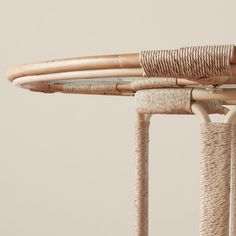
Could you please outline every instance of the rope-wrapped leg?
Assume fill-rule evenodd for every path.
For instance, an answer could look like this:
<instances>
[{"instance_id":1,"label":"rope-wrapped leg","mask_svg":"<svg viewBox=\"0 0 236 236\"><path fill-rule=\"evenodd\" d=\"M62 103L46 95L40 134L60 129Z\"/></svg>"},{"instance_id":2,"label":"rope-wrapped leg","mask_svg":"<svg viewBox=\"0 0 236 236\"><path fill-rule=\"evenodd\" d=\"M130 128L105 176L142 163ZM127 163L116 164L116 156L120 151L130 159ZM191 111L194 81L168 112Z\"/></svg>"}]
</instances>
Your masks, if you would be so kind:
<instances>
[{"instance_id":1,"label":"rope-wrapped leg","mask_svg":"<svg viewBox=\"0 0 236 236\"><path fill-rule=\"evenodd\" d=\"M135 219L135 236L148 236L148 154L149 138L149 134L150 116L146 114L142 114L137 112L136 124L135 129L136 134L135 135L135 153L136 171L135 175L136 187L135 208L136 212Z\"/></svg>"},{"instance_id":2,"label":"rope-wrapped leg","mask_svg":"<svg viewBox=\"0 0 236 236\"><path fill-rule=\"evenodd\" d=\"M231 125L223 123L205 123L201 125L202 144L203 146L201 156L201 170L200 203L200 236L228 236L229 230L229 219L230 197L230 186L231 152Z\"/></svg>"},{"instance_id":3,"label":"rope-wrapped leg","mask_svg":"<svg viewBox=\"0 0 236 236\"><path fill-rule=\"evenodd\" d=\"M236 236L236 125L232 125L232 143L231 149L232 147L231 154L231 226L230 224L231 232L231 236Z\"/></svg>"}]
</instances>

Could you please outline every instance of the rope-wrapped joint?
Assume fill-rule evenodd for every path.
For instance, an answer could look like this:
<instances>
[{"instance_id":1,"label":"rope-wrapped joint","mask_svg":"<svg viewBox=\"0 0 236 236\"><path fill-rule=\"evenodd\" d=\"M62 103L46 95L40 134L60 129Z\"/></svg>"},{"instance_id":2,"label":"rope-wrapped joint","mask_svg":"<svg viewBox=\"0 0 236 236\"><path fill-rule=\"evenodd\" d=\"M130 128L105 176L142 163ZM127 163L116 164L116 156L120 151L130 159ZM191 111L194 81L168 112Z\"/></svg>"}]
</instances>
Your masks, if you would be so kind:
<instances>
[{"instance_id":1,"label":"rope-wrapped joint","mask_svg":"<svg viewBox=\"0 0 236 236\"><path fill-rule=\"evenodd\" d=\"M177 82L177 79L175 78L165 78L153 77L151 78L145 78L137 79L132 82L131 83L131 88L135 91L147 89L158 88L169 88L180 87Z\"/></svg>"},{"instance_id":2,"label":"rope-wrapped joint","mask_svg":"<svg viewBox=\"0 0 236 236\"><path fill-rule=\"evenodd\" d=\"M85 82L77 84L69 83L63 85L63 91L65 92L72 93L91 94L108 94L115 93L119 93L121 92L117 90L117 82L105 82L101 83L93 82L88 81L88 82L85 83Z\"/></svg>"},{"instance_id":3,"label":"rope-wrapped joint","mask_svg":"<svg viewBox=\"0 0 236 236\"><path fill-rule=\"evenodd\" d=\"M191 95L192 93L192 88L161 88L159 89L152 89L140 90L135 93L135 103L136 109L139 113L156 114L193 114L191 107L192 103L193 103ZM215 100L217 101L205 101L197 102L208 112L206 113L212 114L216 113L220 114L224 114L224 108L221 101Z\"/></svg>"},{"instance_id":4,"label":"rope-wrapped joint","mask_svg":"<svg viewBox=\"0 0 236 236\"><path fill-rule=\"evenodd\" d=\"M229 228L229 200L230 194L229 190L230 182L230 133L227 125L221 124L217 125L210 123L209 125L202 124L202 129L203 145L201 163L201 202L200 236L226 236ZM136 199L135 203L136 209L136 229L135 227L136 236L148 236L148 165L149 121L148 117L152 114L192 114L191 106L193 102L191 98L192 88L160 88L158 89L148 89L140 90L135 93L135 102L137 114L136 129L136 147L135 151L136 155ZM209 114L218 113L223 114L224 112L221 101L205 101L200 103ZM222 148L223 151L219 152L218 147Z\"/></svg>"},{"instance_id":5,"label":"rope-wrapped joint","mask_svg":"<svg viewBox=\"0 0 236 236\"><path fill-rule=\"evenodd\" d=\"M159 50L141 51L139 58L142 69L143 68L145 77L167 77L186 78L190 80L197 81L202 84L217 84L222 82L221 77L232 76L232 73L230 65L230 61L232 57L233 53L234 47L233 45L218 45L214 46L202 46L186 47L178 49L170 50Z\"/></svg>"}]
</instances>

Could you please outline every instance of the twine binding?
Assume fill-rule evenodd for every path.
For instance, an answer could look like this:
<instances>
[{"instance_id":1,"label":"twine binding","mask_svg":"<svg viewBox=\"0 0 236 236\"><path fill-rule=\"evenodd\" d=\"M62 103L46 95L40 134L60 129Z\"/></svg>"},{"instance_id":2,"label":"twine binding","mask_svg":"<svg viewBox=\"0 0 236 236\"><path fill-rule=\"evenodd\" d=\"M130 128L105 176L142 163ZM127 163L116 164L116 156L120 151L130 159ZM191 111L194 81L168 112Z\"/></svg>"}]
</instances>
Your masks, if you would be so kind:
<instances>
[{"instance_id":1,"label":"twine binding","mask_svg":"<svg viewBox=\"0 0 236 236\"><path fill-rule=\"evenodd\" d=\"M149 77L164 77L185 78L196 81L200 83L214 84L222 82L220 77L231 76L232 74L230 65L230 61L232 57L234 46L232 45L217 45L215 46L202 46L186 47L178 49L168 50L159 50L141 51L139 59L142 67L144 71L144 76Z\"/></svg>"}]
</instances>

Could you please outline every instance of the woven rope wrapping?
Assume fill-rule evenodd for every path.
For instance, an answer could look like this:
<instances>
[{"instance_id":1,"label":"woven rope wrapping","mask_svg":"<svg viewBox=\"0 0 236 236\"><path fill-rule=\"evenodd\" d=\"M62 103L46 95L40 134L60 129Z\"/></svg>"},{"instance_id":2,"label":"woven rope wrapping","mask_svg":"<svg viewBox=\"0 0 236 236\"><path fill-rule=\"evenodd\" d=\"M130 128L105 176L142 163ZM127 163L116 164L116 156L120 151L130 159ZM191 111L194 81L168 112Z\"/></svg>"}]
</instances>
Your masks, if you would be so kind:
<instances>
[{"instance_id":1,"label":"woven rope wrapping","mask_svg":"<svg viewBox=\"0 0 236 236\"><path fill-rule=\"evenodd\" d=\"M201 176L200 199L200 236L228 236L229 230L229 221L230 187L230 179L231 145L231 125L222 123L206 123L201 125L202 142L203 146L201 156Z\"/></svg>"},{"instance_id":2,"label":"woven rope wrapping","mask_svg":"<svg viewBox=\"0 0 236 236\"><path fill-rule=\"evenodd\" d=\"M233 50L233 45L220 45L218 46L202 46L188 47L172 50L160 50L142 51L140 54L140 63L147 77L169 77L186 78L192 80L196 80L202 83L219 83L221 78L214 78L212 79L208 77L231 76L232 74L230 66L230 60L232 56Z\"/></svg>"},{"instance_id":3,"label":"woven rope wrapping","mask_svg":"<svg viewBox=\"0 0 236 236\"><path fill-rule=\"evenodd\" d=\"M93 82L89 82L85 83L81 83L77 85L72 83L70 84L66 84L63 86L63 90L66 92L75 93L81 93L88 94L86 93L94 94L101 94L112 93L116 93L120 92L117 89L117 83L115 82L105 82L101 83Z\"/></svg>"},{"instance_id":4,"label":"woven rope wrapping","mask_svg":"<svg viewBox=\"0 0 236 236\"><path fill-rule=\"evenodd\" d=\"M161 78L155 77L153 78L145 78L134 80L131 84L132 89L136 91L142 89L159 88L180 87L177 84L177 79L175 78Z\"/></svg>"},{"instance_id":5,"label":"woven rope wrapping","mask_svg":"<svg viewBox=\"0 0 236 236\"><path fill-rule=\"evenodd\" d=\"M154 89L140 90L135 93L135 102L136 110L141 113L158 114L192 114L191 107L192 102L191 99L191 94L192 88L169 88L167 89ZM206 111L210 114L217 113L223 114L224 112L221 101L206 101L197 103L203 106Z\"/></svg>"},{"instance_id":6,"label":"woven rope wrapping","mask_svg":"<svg viewBox=\"0 0 236 236\"><path fill-rule=\"evenodd\" d=\"M231 224L230 226L231 236L235 236L236 234L236 125L232 125L231 127L232 134L231 139L232 137L231 148L231 215Z\"/></svg>"},{"instance_id":7,"label":"woven rope wrapping","mask_svg":"<svg viewBox=\"0 0 236 236\"><path fill-rule=\"evenodd\" d=\"M156 89L140 90L135 93L135 98L136 110L141 113L148 113L152 114L156 113L163 114L182 114L191 113L191 89L182 88L178 89L172 89L168 88L170 89Z\"/></svg>"},{"instance_id":8,"label":"woven rope wrapping","mask_svg":"<svg viewBox=\"0 0 236 236\"><path fill-rule=\"evenodd\" d=\"M135 177L136 181L135 189L136 193L135 204L136 214L135 219L135 236L148 236L148 155L149 133L150 117L144 114L137 113L137 116L135 130L135 155L136 169L136 173Z\"/></svg>"},{"instance_id":9,"label":"woven rope wrapping","mask_svg":"<svg viewBox=\"0 0 236 236\"><path fill-rule=\"evenodd\" d=\"M203 107L209 115L210 114L225 114L225 111L222 105L223 105L223 102L222 101L214 100L209 100L207 101L197 101L197 103Z\"/></svg>"},{"instance_id":10,"label":"woven rope wrapping","mask_svg":"<svg viewBox=\"0 0 236 236\"><path fill-rule=\"evenodd\" d=\"M228 236L229 230L230 190L231 149L231 125L218 123L207 123L201 125L201 132L203 146L201 156L201 174L200 209L200 236ZM148 236L148 164L149 120L144 118L151 114L191 114L191 88L163 88L161 89L152 89L140 90L135 93L136 108L138 116L136 124L136 216L136 236ZM232 216L231 223L231 228L232 236L235 236L236 216L235 217L236 207L236 196L235 198L236 188L232 187L236 182L236 175L232 174L236 171L236 159L235 163L232 167L231 200L233 205L231 211ZM209 113L218 113L223 114L224 112L221 101L205 101L203 102L197 102ZM232 144L234 148L232 152L232 159L236 154L236 137ZM236 136L236 132L233 134Z\"/></svg>"},{"instance_id":11,"label":"woven rope wrapping","mask_svg":"<svg viewBox=\"0 0 236 236\"><path fill-rule=\"evenodd\" d=\"M135 151L136 155L136 198L135 202L136 210L136 215L135 236L148 236L148 155L149 133L149 128L150 122L147 118L148 114L191 114L191 93L192 89L188 88L168 88L166 89L154 89L140 90L135 93L136 108L138 117L136 123L136 147ZM229 178L230 172L224 168L226 162L229 169L230 167L230 158L224 163L225 159L221 159L221 153L216 151L217 149L214 145L210 145L205 141L202 157L202 161L201 202L202 209L201 216L201 236L226 236L226 234L220 234L219 232L225 232L224 224L228 223L226 215L229 205L226 199L226 204L216 203L215 200L224 200L225 195L229 196L228 188L224 189L225 185L229 182ZM220 142L225 135L217 129L215 132L214 126L210 132L205 132L209 130L202 128L203 139L207 137L209 142L217 145L217 147L221 146L216 143L216 139ZM210 113L223 113L222 103L218 101L201 102L201 105ZM211 188L213 195L208 194L208 186L216 187L218 179L215 179L215 175L212 175L212 172L216 173L222 179L220 183L221 187L218 189ZM219 212L225 215L223 220L219 222L219 218L222 219L218 214L208 219L208 214L216 214L215 209L218 207L224 207ZM230 152L230 145L228 150L225 142L230 143L230 137L227 136L224 142L220 143L226 148L222 150L225 156ZM209 165L212 170L208 172ZM218 225L220 222L220 231L218 229ZM212 160L210 154L214 154ZM218 165L214 169L214 164ZM213 225L215 220L217 225ZM211 227L206 230L205 227ZM213 209L213 213L209 212ZM205 125L207 129L209 126ZM210 204L206 205L208 201ZM214 232L211 234L208 232Z\"/></svg>"}]
</instances>

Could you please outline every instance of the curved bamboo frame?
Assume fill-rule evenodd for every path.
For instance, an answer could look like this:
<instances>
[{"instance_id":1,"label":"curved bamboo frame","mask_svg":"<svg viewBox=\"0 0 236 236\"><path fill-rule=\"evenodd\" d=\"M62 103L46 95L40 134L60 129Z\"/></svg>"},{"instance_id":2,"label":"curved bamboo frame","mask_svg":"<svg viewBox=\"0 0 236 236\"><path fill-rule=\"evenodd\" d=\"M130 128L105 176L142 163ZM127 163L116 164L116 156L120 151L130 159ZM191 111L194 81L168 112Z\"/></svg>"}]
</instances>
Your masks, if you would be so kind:
<instances>
[{"instance_id":1,"label":"curved bamboo frame","mask_svg":"<svg viewBox=\"0 0 236 236\"><path fill-rule=\"evenodd\" d=\"M139 59L139 53L133 53L131 54L124 54L110 55L96 56L82 57L56 60L26 64L20 65L13 68L8 71L7 74L8 79L12 81L18 77L35 75L56 73L74 71L94 70L99 69L104 69L137 68L141 69L141 65ZM235 45L231 60L231 64L232 74L236 76L236 47Z\"/></svg>"},{"instance_id":2,"label":"curved bamboo frame","mask_svg":"<svg viewBox=\"0 0 236 236\"><path fill-rule=\"evenodd\" d=\"M46 92L66 92L70 93L80 90L66 90L64 85L70 83L74 85L81 86L81 81L85 80L98 79L101 83L103 78L113 83L109 92L110 95L132 95L136 92L131 82L138 78L143 78L144 74L139 61L139 54L125 54L118 55L76 58L36 63L18 66L8 71L7 75L8 79L18 86L35 91ZM147 173L148 153L148 131L150 115L138 114L136 141L136 157L137 169L136 186L138 186L136 191L138 200L137 209L137 229L138 235L148 234L148 194L148 177ZM202 106L197 103L197 101L212 100L222 100L224 104L236 104L236 88L228 88L204 86L187 79L177 78L175 87L188 87L192 88L191 95L192 101L191 108L192 112L198 116L203 123L211 122L210 116ZM236 50L235 46L231 61L231 71L233 76L222 81L221 84L236 84ZM227 123L234 123L236 118L236 108L230 111L226 108L224 108L225 119ZM90 88L88 92L92 91L96 93L96 89L94 90ZM112 81L111 78L124 78L118 79ZM148 122L143 123L143 118ZM108 89L105 85L103 89Z\"/></svg>"},{"instance_id":3,"label":"curved bamboo frame","mask_svg":"<svg viewBox=\"0 0 236 236\"><path fill-rule=\"evenodd\" d=\"M8 70L7 74L7 78L16 85L30 90L49 93L60 92L68 93L68 91L64 91L63 83L65 84L75 80L78 82L82 80L99 79L105 78L108 82L112 78L120 78L115 82L117 91L110 93L103 93L106 94L113 95L132 96L135 92L131 86L131 82L138 78L143 78L144 72L140 64L139 57L139 53L134 53L130 54L122 54L116 55L96 56L84 57L64 59L49 61L20 65ZM193 87L192 98L194 100L222 100L225 105L236 104L236 88L219 88L213 89L209 86L204 86L194 81L181 78L176 79L178 87ZM231 63L232 77L225 78L224 84L236 85L236 46L234 49L230 63Z\"/></svg>"}]
</instances>

